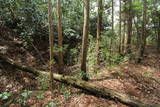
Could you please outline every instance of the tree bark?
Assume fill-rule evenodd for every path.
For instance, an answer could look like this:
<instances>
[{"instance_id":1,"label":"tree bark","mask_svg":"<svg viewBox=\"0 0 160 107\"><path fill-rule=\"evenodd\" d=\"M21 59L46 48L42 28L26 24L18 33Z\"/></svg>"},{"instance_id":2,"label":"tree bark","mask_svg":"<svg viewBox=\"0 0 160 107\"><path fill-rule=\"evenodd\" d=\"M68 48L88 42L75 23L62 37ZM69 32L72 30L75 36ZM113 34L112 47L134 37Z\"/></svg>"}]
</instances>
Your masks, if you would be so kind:
<instances>
[{"instance_id":1,"label":"tree bark","mask_svg":"<svg viewBox=\"0 0 160 107\"><path fill-rule=\"evenodd\" d=\"M147 38L146 33L146 14L147 10L146 5L146 0L144 0L143 3L143 16L142 29L141 42L140 46L139 53L138 61L136 62L141 63L141 61L143 57L145 49L146 41L146 36Z\"/></svg>"},{"instance_id":2,"label":"tree bark","mask_svg":"<svg viewBox=\"0 0 160 107\"><path fill-rule=\"evenodd\" d=\"M127 28L126 30L127 26L127 8L126 4L127 6L127 1L124 1L123 8L123 15L122 13L123 19L123 33L122 37L123 35L122 40L122 53L124 54L126 50L126 42L127 30L126 32Z\"/></svg>"},{"instance_id":3,"label":"tree bark","mask_svg":"<svg viewBox=\"0 0 160 107\"><path fill-rule=\"evenodd\" d=\"M127 18L128 24L128 29L127 33L128 34L127 41L126 47L127 45L126 49L126 53L129 54L131 53L131 45L132 31L132 0L129 0L128 3L129 6L127 10L129 11L127 11L128 15L127 13L128 17L128 20Z\"/></svg>"},{"instance_id":4,"label":"tree bark","mask_svg":"<svg viewBox=\"0 0 160 107\"><path fill-rule=\"evenodd\" d=\"M81 66L81 70L83 74L83 75L82 79L87 80L88 80L88 78L86 74L87 73L86 66L87 55L88 41L89 27L89 0L84 0L84 19L83 32L82 47L82 51Z\"/></svg>"},{"instance_id":5,"label":"tree bark","mask_svg":"<svg viewBox=\"0 0 160 107\"><path fill-rule=\"evenodd\" d=\"M158 34L157 37L158 35L157 40L157 52L160 53L160 16L158 16L158 23L159 21L158 26Z\"/></svg>"},{"instance_id":6,"label":"tree bark","mask_svg":"<svg viewBox=\"0 0 160 107\"><path fill-rule=\"evenodd\" d=\"M114 33L114 0L112 0L112 33Z\"/></svg>"},{"instance_id":7,"label":"tree bark","mask_svg":"<svg viewBox=\"0 0 160 107\"><path fill-rule=\"evenodd\" d=\"M53 55L54 41L53 26L53 21L52 17L53 19L52 14L52 4L51 0L48 0L48 13L49 27L49 37L50 51L50 86L52 93L53 91L53 87L54 89L53 82L53 71L54 57Z\"/></svg>"},{"instance_id":8,"label":"tree bark","mask_svg":"<svg viewBox=\"0 0 160 107\"><path fill-rule=\"evenodd\" d=\"M135 29L136 27L137 37L137 49L139 49L140 45L140 41L141 43L140 39L140 35L141 35L139 26L138 25L138 21L137 23L135 19L132 21L134 21Z\"/></svg>"},{"instance_id":9,"label":"tree bark","mask_svg":"<svg viewBox=\"0 0 160 107\"><path fill-rule=\"evenodd\" d=\"M61 0L57 0L57 8L58 22L58 45L60 50L59 51L59 55L58 59L59 65L59 72L61 75L64 71L64 67L63 56L63 43L62 28L62 11L61 4Z\"/></svg>"},{"instance_id":10,"label":"tree bark","mask_svg":"<svg viewBox=\"0 0 160 107\"><path fill-rule=\"evenodd\" d=\"M122 43L122 47L121 52L124 53L125 53L125 46L126 34L126 23L125 16L127 15L124 15L123 28Z\"/></svg>"},{"instance_id":11,"label":"tree bark","mask_svg":"<svg viewBox=\"0 0 160 107\"><path fill-rule=\"evenodd\" d=\"M121 0L119 0L119 6L120 4L119 9L119 39L120 37L119 44L119 53L121 53L121 49L122 39L121 26L122 26L121 19Z\"/></svg>"},{"instance_id":12,"label":"tree bark","mask_svg":"<svg viewBox=\"0 0 160 107\"><path fill-rule=\"evenodd\" d=\"M111 60L112 55L112 51L113 37L112 36L115 36L114 35L114 0L112 0L112 35L111 37L110 40L109 53L109 57L108 59L110 66L112 61Z\"/></svg>"},{"instance_id":13,"label":"tree bark","mask_svg":"<svg viewBox=\"0 0 160 107\"><path fill-rule=\"evenodd\" d=\"M102 20L102 7L103 9L102 4L102 0L97 0L98 4L98 10L97 23L97 43L96 47L97 57L96 55L97 59L97 66L101 65L100 64L100 58L99 60L100 52L100 45L99 47L100 43L99 44L101 36Z\"/></svg>"}]
</instances>

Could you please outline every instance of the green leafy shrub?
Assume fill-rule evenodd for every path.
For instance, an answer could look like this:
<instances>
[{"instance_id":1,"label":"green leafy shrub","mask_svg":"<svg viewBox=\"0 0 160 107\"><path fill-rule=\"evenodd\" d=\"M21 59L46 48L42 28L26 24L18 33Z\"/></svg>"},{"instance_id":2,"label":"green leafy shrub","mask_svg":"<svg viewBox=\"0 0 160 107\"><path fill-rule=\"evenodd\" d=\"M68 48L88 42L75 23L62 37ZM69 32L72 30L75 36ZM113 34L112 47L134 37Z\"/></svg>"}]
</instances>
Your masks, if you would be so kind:
<instances>
[{"instance_id":1,"label":"green leafy shrub","mask_svg":"<svg viewBox=\"0 0 160 107\"><path fill-rule=\"evenodd\" d=\"M25 90L21 93L21 94L17 101L19 103L24 106L27 104L27 100L33 93L33 91Z\"/></svg>"},{"instance_id":2,"label":"green leafy shrub","mask_svg":"<svg viewBox=\"0 0 160 107\"><path fill-rule=\"evenodd\" d=\"M9 99L9 96L10 98L12 94L8 92L4 92L0 94L0 99L5 100Z\"/></svg>"}]
</instances>

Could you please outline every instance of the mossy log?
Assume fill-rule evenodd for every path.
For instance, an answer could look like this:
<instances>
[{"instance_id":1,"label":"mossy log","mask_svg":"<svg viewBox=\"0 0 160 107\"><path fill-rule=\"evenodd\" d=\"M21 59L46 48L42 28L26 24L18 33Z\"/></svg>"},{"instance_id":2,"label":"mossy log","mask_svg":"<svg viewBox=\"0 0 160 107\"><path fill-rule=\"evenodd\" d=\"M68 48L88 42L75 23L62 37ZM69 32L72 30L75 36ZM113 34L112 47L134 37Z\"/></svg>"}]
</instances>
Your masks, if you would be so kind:
<instances>
[{"instance_id":1,"label":"mossy log","mask_svg":"<svg viewBox=\"0 0 160 107\"><path fill-rule=\"evenodd\" d=\"M53 74L54 80L56 80L56 81L64 83L80 89L85 90L95 95L97 95L104 98L109 99L115 100L127 105L134 107L160 107L160 105L156 105L150 104L145 103L137 99L136 97L130 96L129 95L118 92L115 91L107 88L106 87L98 86L92 83L84 81L80 79L78 79L74 77L61 75L59 74ZM0 64L2 61L7 63L24 71L32 73L36 75L39 75L41 72L42 74L45 72L42 72L33 68L32 68L25 66L19 64L8 58L4 57L3 58L0 54ZM48 76L48 73L44 73L47 74Z\"/></svg>"}]
</instances>

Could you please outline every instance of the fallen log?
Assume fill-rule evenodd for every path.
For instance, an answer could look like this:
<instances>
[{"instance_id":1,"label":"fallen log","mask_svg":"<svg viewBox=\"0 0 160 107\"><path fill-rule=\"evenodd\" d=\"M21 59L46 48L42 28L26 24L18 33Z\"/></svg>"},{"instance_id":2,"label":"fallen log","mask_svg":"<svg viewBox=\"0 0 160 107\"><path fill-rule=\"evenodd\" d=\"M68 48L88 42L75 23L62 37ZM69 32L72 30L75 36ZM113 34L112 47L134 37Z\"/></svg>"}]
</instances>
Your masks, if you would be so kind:
<instances>
[{"instance_id":1,"label":"fallen log","mask_svg":"<svg viewBox=\"0 0 160 107\"><path fill-rule=\"evenodd\" d=\"M107 99L109 98L120 102L127 105L134 107L160 107L160 105L156 105L150 104L145 103L132 96L130 96L126 94L114 91L114 90L109 89L105 87L95 85L92 83L84 81L80 79L78 79L74 77L61 75L59 74L53 74L54 80L71 85L74 87L84 90L85 90L94 94ZM33 68L32 68L25 66L19 64L8 58L4 57L0 55L0 60L7 63L11 65L27 72L29 72L37 75L42 74L45 72L42 72ZM48 76L48 73L44 73L47 74Z\"/></svg>"},{"instance_id":2,"label":"fallen log","mask_svg":"<svg viewBox=\"0 0 160 107\"><path fill-rule=\"evenodd\" d=\"M68 84L80 89L85 90L92 93L92 94L97 95L104 98L108 99L109 98L113 100L116 100L124 104L134 107L160 107L160 105L154 105L145 103L141 101L134 97L130 96L129 95L114 91L114 90L109 89L105 87L95 85L92 83L84 81L83 80L68 76L61 75L57 74L53 74L54 79L57 81Z\"/></svg>"},{"instance_id":3,"label":"fallen log","mask_svg":"<svg viewBox=\"0 0 160 107\"><path fill-rule=\"evenodd\" d=\"M40 72L39 70L36 70L30 67L23 65L17 63L11 59L7 57L5 57L1 55L0 56L0 63L5 63L10 65L23 71L31 73L37 76L41 73Z\"/></svg>"}]
</instances>

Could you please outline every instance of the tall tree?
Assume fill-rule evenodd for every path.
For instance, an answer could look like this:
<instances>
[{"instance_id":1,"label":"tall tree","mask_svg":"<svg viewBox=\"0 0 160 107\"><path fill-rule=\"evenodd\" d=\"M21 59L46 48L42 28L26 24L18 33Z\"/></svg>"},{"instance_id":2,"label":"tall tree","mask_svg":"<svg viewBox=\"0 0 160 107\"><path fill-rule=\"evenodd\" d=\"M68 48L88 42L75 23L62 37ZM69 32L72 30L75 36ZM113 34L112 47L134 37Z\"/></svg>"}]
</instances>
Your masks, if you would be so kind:
<instances>
[{"instance_id":1,"label":"tall tree","mask_svg":"<svg viewBox=\"0 0 160 107\"><path fill-rule=\"evenodd\" d=\"M112 29L112 36L114 36L114 0L110 1L112 2L112 25L111 23ZM112 50L112 46L113 38L111 36L110 41L109 54L109 59L108 57L109 64L111 64Z\"/></svg>"},{"instance_id":2,"label":"tall tree","mask_svg":"<svg viewBox=\"0 0 160 107\"><path fill-rule=\"evenodd\" d=\"M128 20L127 18L127 26L128 24L127 31L127 37L128 35L127 40L126 49L126 53L129 54L131 53L131 45L132 31L132 0L128 0L128 4L127 13L128 18L127 16Z\"/></svg>"},{"instance_id":3,"label":"tall tree","mask_svg":"<svg viewBox=\"0 0 160 107\"><path fill-rule=\"evenodd\" d=\"M58 63L59 61L59 73L63 73L64 71L63 55L63 43L62 28L62 11L61 4L61 0L57 0L57 8L58 22L58 40L59 54Z\"/></svg>"},{"instance_id":4,"label":"tall tree","mask_svg":"<svg viewBox=\"0 0 160 107\"><path fill-rule=\"evenodd\" d=\"M137 35L137 48L139 48L141 40L140 42L140 34L141 36L140 27L138 25L138 20L136 23L135 17L133 23L134 21L134 23Z\"/></svg>"},{"instance_id":5,"label":"tall tree","mask_svg":"<svg viewBox=\"0 0 160 107\"><path fill-rule=\"evenodd\" d=\"M159 54L160 52L160 14L156 16L158 16L158 28L157 31L158 29L157 40L157 50ZM158 12L157 11L157 13L158 13Z\"/></svg>"},{"instance_id":6,"label":"tall tree","mask_svg":"<svg viewBox=\"0 0 160 107\"><path fill-rule=\"evenodd\" d=\"M88 48L87 44L88 46L88 41L89 27L89 0L84 0L84 19L83 32L82 47L82 52L81 67L81 71L84 73L82 79L87 81L89 79L86 73L87 73L86 67L87 53Z\"/></svg>"},{"instance_id":7,"label":"tall tree","mask_svg":"<svg viewBox=\"0 0 160 107\"><path fill-rule=\"evenodd\" d=\"M114 33L114 0L112 0L112 33Z\"/></svg>"},{"instance_id":8,"label":"tall tree","mask_svg":"<svg viewBox=\"0 0 160 107\"><path fill-rule=\"evenodd\" d=\"M122 26L121 19L121 0L119 0L119 38L120 36L119 44L120 42L119 47L119 53L121 53L121 49L122 39L121 26Z\"/></svg>"},{"instance_id":9,"label":"tall tree","mask_svg":"<svg viewBox=\"0 0 160 107\"><path fill-rule=\"evenodd\" d=\"M54 42L53 27L53 21L52 17L53 19L52 14L52 4L51 0L48 0L48 13L49 27L49 35L50 49L50 84L51 92L53 92L54 85L53 84L53 71L54 59L53 52Z\"/></svg>"},{"instance_id":10,"label":"tall tree","mask_svg":"<svg viewBox=\"0 0 160 107\"><path fill-rule=\"evenodd\" d=\"M123 29L122 42L122 50L121 48L122 51L120 52L124 53L125 49L125 45L126 35L126 23L125 18L123 24Z\"/></svg>"},{"instance_id":11,"label":"tall tree","mask_svg":"<svg viewBox=\"0 0 160 107\"><path fill-rule=\"evenodd\" d=\"M97 51L96 49L97 53L97 65L101 64L100 63L99 57L100 55L100 51L99 53L100 49L98 48L100 48L99 44L101 36L102 20L102 15L103 9L102 11L103 7L102 4L102 0L97 0L98 5L98 9L97 22L97 47L96 45Z\"/></svg>"},{"instance_id":12,"label":"tall tree","mask_svg":"<svg viewBox=\"0 0 160 107\"><path fill-rule=\"evenodd\" d=\"M127 6L127 1L124 1L123 8L122 7L123 11L122 17L123 19L123 29L122 42L122 53L125 53L126 41L126 30L127 20L126 15L127 17L127 11L126 4Z\"/></svg>"},{"instance_id":13,"label":"tall tree","mask_svg":"<svg viewBox=\"0 0 160 107\"><path fill-rule=\"evenodd\" d=\"M139 52L138 63L140 63L142 59L144 53L146 42L146 21L147 21L146 17L147 9L146 4L146 0L143 0L143 18L142 25L142 29L141 42Z\"/></svg>"}]
</instances>

